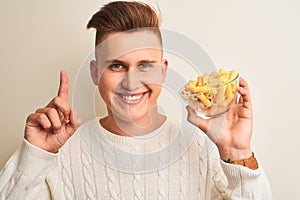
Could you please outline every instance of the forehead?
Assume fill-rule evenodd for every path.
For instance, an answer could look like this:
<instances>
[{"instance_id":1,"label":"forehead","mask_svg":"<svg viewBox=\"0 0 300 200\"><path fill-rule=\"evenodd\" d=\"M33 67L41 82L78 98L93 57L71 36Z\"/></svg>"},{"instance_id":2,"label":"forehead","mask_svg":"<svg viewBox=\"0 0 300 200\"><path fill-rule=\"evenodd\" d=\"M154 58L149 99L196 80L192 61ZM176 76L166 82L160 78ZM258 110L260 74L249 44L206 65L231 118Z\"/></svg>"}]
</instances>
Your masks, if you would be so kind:
<instances>
[{"instance_id":1,"label":"forehead","mask_svg":"<svg viewBox=\"0 0 300 200\"><path fill-rule=\"evenodd\" d=\"M146 52L150 50L159 50L160 53L162 49L161 43L157 35L151 31L147 31L143 30L144 31L124 32L120 32L116 33L108 34L104 37L104 41L99 44L96 48L96 55L97 59L103 60L112 59L116 59L130 53L135 52L139 52L143 51Z\"/></svg>"}]
</instances>

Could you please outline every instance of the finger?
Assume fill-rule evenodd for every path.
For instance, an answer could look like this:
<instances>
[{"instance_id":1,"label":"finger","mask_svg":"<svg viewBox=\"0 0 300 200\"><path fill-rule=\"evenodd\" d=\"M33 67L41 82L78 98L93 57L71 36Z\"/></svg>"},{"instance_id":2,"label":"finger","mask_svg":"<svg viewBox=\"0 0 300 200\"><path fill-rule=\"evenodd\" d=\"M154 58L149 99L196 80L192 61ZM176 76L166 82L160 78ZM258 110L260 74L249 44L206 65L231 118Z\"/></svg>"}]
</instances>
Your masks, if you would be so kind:
<instances>
[{"instance_id":1,"label":"finger","mask_svg":"<svg viewBox=\"0 0 300 200\"><path fill-rule=\"evenodd\" d=\"M34 113L29 115L26 122L26 126L33 127L41 127L46 130L51 128L51 123L50 121L44 113Z\"/></svg>"},{"instance_id":2,"label":"finger","mask_svg":"<svg viewBox=\"0 0 300 200\"><path fill-rule=\"evenodd\" d=\"M244 98L240 97L239 98L238 104L243 104L243 99Z\"/></svg>"},{"instance_id":3,"label":"finger","mask_svg":"<svg viewBox=\"0 0 300 200\"><path fill-rule=\"evenodd\" d=\"M70 117L71 108L67 101L61 97L59 96L55 97L47 106L48 107L55 108L61 112L62 112L66 120L69 120L70 119L69 115Z\"/></svg>"},{"instance_id":4,"label":"finger","mask_svg":"<svg viewBox=\"0 0 300 200\"><path fill-rule=\"evenodd\" d=\"M66 119L64 115L61 111L58 111L59 117L61 122L66 121Z\"/></svg>"},{"instance_id":5,"label":"finger","mask_svg":"<svg viewBox=\"0 0 300 200\"><path fill-rule=\"evenodd\" d=\"M250 95L250 91L249 86L246 80L242 77L240 77L239 82L239 87L241 87L248 91Z\"/></svg>"},{"instance_id":6,"label":"finger","mask_svg":"<svg viewBox=\"0 0 300 200\"><path fill-rule=\"evenodd\" d=\"M58 133L56 132L60 131L62 123L61 122L58 111L54 108L41 108L36 111L36 113L41 113L46 115L51 124L51 127L50 127L53 131L54 133Z\"/></svg>"},{"instance_id":7,"label":"finger","mask_svg":"<svg viewBox=\"0 0 300 200\"><path fill-rule=\"evenodd\" d=\"M240 77L239 80L239 86L241 86L245 88L247 87L248 89L248 84L246 80L242 77Z\"/></svg>"},{"instance_id":8,"label":"finger","mask_svg":"<svg viewBox=\"0 0 300 200\"><path fill-rule=\"evenodd\" d=\"M239 87L238 90L239 93L243 99L242 101L243 103L247 102L251 102L251 97L248 90L244 89L246 88Z\"/></svg>"},{"instance_id":9,"label":"finger","mask_svg":"<svg viewBox=\"0 0 300 200\"><path fill-rule=\"evenodd\" d=\"M246 90L242 89L244 88L240 88L239 87L238 92L241 94L240 99L239 101L241 105L245 108L250 109L252 109L252 105L251 98L247 96L249 95Z\"/></svg>"},{"instance_id":10,"label":"finger","mask_svg":"<svg viewBox=\"0 0 300 200\"><path fill-rule=\"evenodd\" d=\"M66 101L68 101L68 76L66 72L62 70L60 73L60 83L58 92L58 96L65 100Z\"/></svg>"},{"instance_id":11,"label":"finger","mask_svg":"<svg viewBox=\"0 0 300 200\"><path fill-rule=\"evenodd\" d=\"M242 103L245 108L251 109L252 105L252 102L250 93L248 85L246 81L242 78L240 78L240 88L239 86L238 91L241 96L239 102Z\"/></svg>"},{"instance_id":12,"label":"finger","mask_svg":"<svg viewBox=\"0 0 300 200\"><path fill-rule=\"evenodd\" d=\"M240 95L244 96L243 97L243 101L251 101L251 99L249 87L247 82L241 77L240 78L239 85L239 89L238 87Z\"/></svg>"},{"instance_id":13,"label":"finger","mask_svg":"<svg viewBox=\"0 0 300 200\"><path fill-rule=\"evenodd\" d=\"M77 128L81 125L82 121L81 118L80 118L75 110L72 110L70 116L70 122L72 126L73 124L73 127Z\"/></svg>"}]
</instances>

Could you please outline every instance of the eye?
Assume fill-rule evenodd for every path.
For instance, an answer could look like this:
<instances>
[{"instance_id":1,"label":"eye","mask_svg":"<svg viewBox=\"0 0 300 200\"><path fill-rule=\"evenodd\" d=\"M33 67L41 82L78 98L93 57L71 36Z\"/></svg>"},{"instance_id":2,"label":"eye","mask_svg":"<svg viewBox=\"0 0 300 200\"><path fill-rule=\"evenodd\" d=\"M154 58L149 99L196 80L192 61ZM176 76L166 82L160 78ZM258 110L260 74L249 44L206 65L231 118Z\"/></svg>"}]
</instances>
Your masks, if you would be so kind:
<instances>
[{"instance_id":1,"label":"eye","mask_svg":"<svg viewBox=\"0 0 300 200\"><path fill-rule=\"evenodd\" d=\"M138 67L139 70L142 71L148 71L151 67L151 65L147 63L142 63L144 64L140 64Z\"/></svg>"},{"instance_id":2,"label":"eye","mask_svg":"<svg viewBox=\"0 0 300 200\"><path fill-rule=\"evenodd\" d=\"M114 71L120 71L125 69L125 67L123 65L119 64L115 63L117 64L112 64L110 65L110 69Z\"/></svg>"}]
</instances>

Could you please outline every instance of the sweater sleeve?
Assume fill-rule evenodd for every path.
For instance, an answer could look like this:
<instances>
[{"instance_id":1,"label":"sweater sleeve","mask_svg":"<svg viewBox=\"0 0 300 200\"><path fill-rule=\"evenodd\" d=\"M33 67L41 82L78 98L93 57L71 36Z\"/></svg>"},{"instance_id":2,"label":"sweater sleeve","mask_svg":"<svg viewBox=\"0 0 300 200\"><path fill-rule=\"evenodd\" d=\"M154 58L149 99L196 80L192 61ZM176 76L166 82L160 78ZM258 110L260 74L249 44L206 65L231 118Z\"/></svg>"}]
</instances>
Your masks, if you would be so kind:
<instances>
[{"instance_id":1,"label":"sweater sleeve","mask_svg":"<svg viewBox=\"0 0 300 200\"><path fill-rule=\"evenodd\" d=\"M59 154L53 154L42 150L34 146L24 139L23 143L19 148L12 156L8 161L4 167L0 172L0 200L19 199L51 199L51 193L48 185L46 179L47 174L56 167L56 158Z\"/></svg>"},{"instance_id":2,"label":"sweater sleeve","mask_svg":"<svg viewBox=\"0 0 300 200\"><path fill-rule=\"evenodd\" d=\"M226 163L219 159L216 163L217 167L214 175L213 174L214 188L212 191L212 195L213 199L228 199L233 200L231 199L241 200L239 199L248 200L255 200L259 199L264 200L268 200L272 199L271 191L269 183L267 178L260 164L258 169L252 170L248 168L243 166L230 164Z\"/></svg>"}]
</instances>

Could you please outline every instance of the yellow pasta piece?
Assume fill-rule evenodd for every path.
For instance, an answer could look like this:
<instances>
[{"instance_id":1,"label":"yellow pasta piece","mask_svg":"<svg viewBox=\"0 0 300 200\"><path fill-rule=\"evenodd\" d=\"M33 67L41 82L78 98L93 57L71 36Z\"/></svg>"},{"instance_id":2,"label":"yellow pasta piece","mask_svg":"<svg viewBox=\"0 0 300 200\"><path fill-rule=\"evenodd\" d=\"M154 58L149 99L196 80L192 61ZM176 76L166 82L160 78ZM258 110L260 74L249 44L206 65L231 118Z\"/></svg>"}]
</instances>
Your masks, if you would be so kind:
<instances>
[{"instance_id":1,"label":"yellow pasta piece","mask_svg":"<svg viewBox=\"0 0 300 200\"><path fill-rule=\"evenodd\" d=\"M183 98L186 100L188 100L190 93L190 91L184 89L179 92L181 93Z\"/></svg>"},{"instance_id":2,"label":"yellow pasta piece","mask_svg":"<svg viewBox=\"0 0 300 200\"><path fill-rule=\"evenodd\" d=\"M229 73L227 72L223 72L221 75L222 79L224 84L228 83L229 77Z\"/></svg>"},{"instance_id":3,"label":"yellow pasta piece","mask_svg":"<svg viewBox=\"0 0 300 200\"><path fill-rule=\"evenodd\" d=\"M189 80L188 84L191 85L195 85L196 87L197 83L195 80Z\"/></svg>"},{"instance_id":4,"label":"yellow pasta piece","mask_svg":"<svg viewBox=\"0 0 300 200\"><path fill-rule=\"evenodd\" d=\"M222 103L224 101L225 93L225 89L227 88L223 87L220 87L222 88L218 89L217 95L215 101L217 103Z\"/></svg>"},{"instance_id":5,"label":"yellow pasta piece","mask_svg":"<svg viewBox=\"0 0 300 200\"><path fill-rule=\"evenodd\" d=\"M207 72L203 74L203 80L202 83L203 81L202 85L206 85L208 81L209 73L208 74Z\"/></svg>"},{"instance_id":6,"label":"yellow pasta piece","mask_svg":"<svg viewBox=\"0 0 300 200\"><path fill-rule=\"evenodd\" d=\"M233 95L232 91L232 87L230 83L229 85L226 86L226 93L225 91L226 97L227 99L231 99Z\"/></svg>"},{"instance_id":7,"label":"yellow pasta piece","mask_svg":"<svg viewBox=\"0 0 300 200\"><path fill-rule=\"evenodd\" d=\"M219 68L218 72L221 76L224 72L224 69L223 68Z\"/></svg>"},{"instance_id":8,"label":"yellow pasta piece","mask_svg":"<svg viewBox=\"0 0 300 200\"><path fill-rule=\"evenodd\" d=\"M210 99L206 99L208 98L203 94L201 93L197 95L198 99L207 107L211 107L212 103L208 100Z\"/></svg>"},{"instance_id":9,"label":"yellow pasta piece","mask_svg":"<svg viewBox=\"0 0 300 200\"><path fill-rule=\"evenodd\" d=\"M194 92L196 86L192 84L188 84L188 89L193 92Z\"/></svg>"},{"instance_id":10,"label":"yellow pasta piece","mask_svg":"<svg viewBox=\"0 0 300 200\"><path fill-rule=\"evenodd\" d=\"M231 102L233 98L231 97L232 98L227 98L226 101L226 106L231 103Z\"/></svg>"},{"instance_id":11,"label":"yellow pasta piece","mask_svg":"<svg viewBox=\"0 0 300 200\"><path fill-rule=\"evenodd\" d=\"M214 79L220 76L219 75L217 72L211 72L209 75L210 80L211 79Z\"/></svg>"},{"instance_id":12,"label":"yellow pasta piece","mask_svg":"<svg viewBox=\"0 0 300 200\"><path fill-rule=\"evenodd\" d=\"M194 93L205 93L209 92L209 88L205 86L201 87L203 86L197 86L196 88L195 86Z\"/></svg>"},{"instance_id":13,"label":"yellow pasta piece","mask_svg":"<svg viewBox=\"0 0 300 200\"><path fill-rule=\"evenodd\" d=\"M215 95L216 93L217 95L217 88L213 87L208 87L209 94L210 93Z\"/></svg>"},{"instance_id":14,"label":"yellow pasta piece","mask_svg":"<svg viewBox=\"0 0 300 200\"><path fill-rule=\"evenodd\" d=\"M213 79L207 83L208 88L209 87L213 87L218 86L223 84L223 81L221 77L215 79Z\"/></svg>"},{"instance_id":15,"label":"yellow pasta piece","mask_svg":"<svg viewBox=\"0 0 300 200\"><path fill-rule=\"evenodd\" d=\"M232 84L231 82L232 92L235 93L236 91L236 82L235 80Z\"/></svg>"},{"instance_id":16,"label":"yellow pasta piece","mask_svg":"<svg viewBox=\"0 0 300 200\"><path fill-rule=\"evenodd\" d=\"M223 84L227 84L228 82L228 78L222 77L222 80Z\"/></svg>"},{"instance_id":17,"label":"yellow pasta piece","mask_svg":"<svg viewBox=\"0 0 300 200\"><path fill-rule=\"evenodd\" d=\"M198 99L199 98L195 95L191 95L191 99L194 101L197 101Z\"/></svg>"},{"instance_id":18,"label":"yellow pasta piece","mask_svg":"<svg viewBox=\"0 0 300 200\"><path fill-rule=\"evenodd\" d=\"M197 76L197 86L203 86L202 83L202 78L203 80L202 76Z\"/></svg>"},{"instance_id":19,"label":"yellow pasta piece","mask_svg":"<svg viewBox=\"0 0 300 200\"><path fill-rule=\"evenodd\" d=\"M209 93L205 93L203 94L207 97L206 98L210 100L212 96L213 95Z\"/></svg>"},{"instance_id":20,"label":"yellow pasta piece","mask_svg":"<svg viewBox=\"0 0 300 200\"><path fill-rule=\"evenodd\" d=\"M222 73L223 78L224 77L225 78L229 78L229 73L225 71Z\"/></svg>"}]
</instances>

